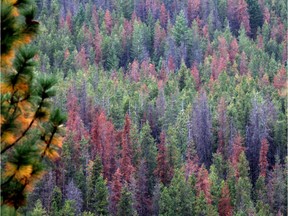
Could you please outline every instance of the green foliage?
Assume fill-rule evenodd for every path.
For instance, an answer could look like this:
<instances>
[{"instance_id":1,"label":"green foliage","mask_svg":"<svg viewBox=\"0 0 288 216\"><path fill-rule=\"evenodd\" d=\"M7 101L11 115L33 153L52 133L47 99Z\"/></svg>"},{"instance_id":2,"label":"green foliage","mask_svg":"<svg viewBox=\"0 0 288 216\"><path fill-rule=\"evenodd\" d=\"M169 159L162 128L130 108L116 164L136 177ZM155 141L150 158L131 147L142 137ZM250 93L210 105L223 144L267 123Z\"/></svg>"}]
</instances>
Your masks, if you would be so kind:
<instances>
[{"instance_id":1,"label":"green foliage","mask_svg":"<svg viewBox=\"0 0 288 216\"><path fill-rule=\"evenodd\" d=\"M126 216L130 216L134 215L133 204L132 194L129 190L127 186L126 186L122 188L121 194L121 198L118 204L118 211L117 211L119 216L125 215Z\"/></svg>"},{"instance_id":2,"label":"green foliage","mask_svg":"<svg viewBox=\"0 0 288 216\"><path fill-rule=\"evenodd\" d=\"M188 27L185 15L183 9L176 18L176 21L172 32L177 45L178 46L180 46L181 42L184 43L187 39L187 33Z\"/></svg>"},{"instance_id":3,"label":"green foliage","mask_svg":"<svg viewBox=\"0 0 288 216\"><path fill-rule=\"evenodd\" d=\"M190 178L187 183L185 179L185 178L181 171L177 169L171 183L168 187L162 187L159 205L160 206L159 215L163 216L182 215L194 215L194 211L195 193L193 189L194 185L190 185L192 179Z\"/></svg>"},{"instance_id":4,"label":"green foliage","mask_svg":"<svg viewBox=\"0 0 288 216\"><path fill-rule=\"evenodd\" d=\"M63 131L62 127L65 121L65 116L58 110L53 110L51 100L56 93L55 87L56 81L53 77L38 74L34 72L35 62L33 59L36 54L36 49L29 45L37 34L39 29L39 22L33 20L36 14L34 1L1 1L1 30L4 34L1 38L1 115L1 157L3 155L1 175L1 193L2 205L7 205L12 206L16 209L26 204L27 192L33 190L33 186L42 177L48 161L54 161L59 158L58 152L61 148Z\"/></svg>"},{"instance_id":5,"label":"green foliage","mask_svg":"<svg viewBox=\"0 0 288 216\"><path fill-rule=\"evenodd\" d=\"M238 167L239 171L239 178L237 181L235 191L236 189L236 201L235 205L237 210L237 214L241 215L245 214L244 215L248 214L248 212L254 212L254 206L251 197L251 193L252 185L249 178L249 165L244 152L242 152L240 156L240 159Z\"/></svg>"},{"instance_id":6,"label":"green foliage","mask_svg":"<svg viewBox=\"0 0 288 216\"><path fill-rule=\"evenodd\" d=\"M63 216L76 216L75 207L75 200L66 200L63 207L60 212L60 215Z\"/></svg>"},{"instance_id":7,"label":"green foliage","mask_svg":"<svg viewBox=\"0 0 288 216\"><path fill-rule=\"evenodd\" d=\"M145 45L145 24L142 23L137 21L134 21L133 25L134 31L133 29L132 44L132 48L131 50L133 59L136 59L141 62L146 56L148 54Z\"/></svg>"},{"instance_id":8,"label":"green foliage","mask_svg":"<svg viewBox=\"0 0 288 216\"><path fill-rule=\"evenodd\" d=\"M250 19L251 34L248 35L243 25L243 17L233 17L240 26L239 34L230 29L233 23L228 23L228 12L234 5L229 3L239 4L246 1L190 1L168 0L163 2L151 1L96 1L70 1L46 0L36 3L41 9L38 15L41 23L41 32L36 41L38 53L35 57L35 48L15 48L16 57L10 73L0 77L11 86L1 85L1 130L20 131L22 126L13 120L13 116L2 125L2 115L5 119L11 108L6 101L27 98L35 112L44 98L44 102L37 113L37 118L47 121L40 126L44 129L27 132L29 138L21 143L27 147L16 146L8 150L9 154L3 156L3 172L8 170L7 176L2 174L3 183L13 175L9 170L21 164L22 175L30 170L27 166L32 165L34 171L40 174L46 167L46 156L43 164L39 164L39 156L34 144L38 144L37 137L43 138L42 148L53 130L53 125L62 125L64 118L59 111L46 112L50 107L51 96L56 95L55 101L59 108L66 108L68 89L73 88L78 98L77 105L78 112L83 125L80 133L83 139L75 144L72 133L66 135L61 157L56 169L56 184L64 192L63 186L73 178L84 198L83 215L108 215L108 203L107 199L110 183L102 178L102 160L108 172L114 172L121 160L121 143L124 117L127 112L131 119L129 155L133 166L137 172L141 159L146 160L149 191L147 202L153 200L153 215L159 211L158 198L151 198L155 191L155 178L154 174L159 136L162 131L166 133L167 160L172 172L187 166L187 149L189 145L191 157L195 157L193 138L197 136L192 128L203 121L194 122L191 115L196 96L206 91L213 125L211 138L213 158L213 162L209 169L209 176L211 183L212 204L208 204L203 193L195 190L195 183L190 179L176 176L174 182L161 189L161 215L191 215L217 215L217 207L224 181L228 184L234 215L275 215L280 211L284 215L286 191L285 170L279 168L268 174L269 178L250 181L251 175L245 155L232 166L230 155L234 153L231 144L237 132L246 137L252 110L252 98L256 96L272 103L263 110L271 109L276 119L265 130L269 136L269 152L268 156L269 170L273 167L277 152L283 165L287 151L287 127L286 120L287 112L285 99L287 92L284 87L286 80L285 75L278 80L277 74L280 67L284 66L287 56L285 34L287 30L286 7L285 0L273 1L247 0ZM116 144L111 161L111 167L106 167L106 156L102 155L95 159L91 153L91 123L99 111L103 111L113 123L114 130L109 143ZM33 11L24 7L33 1L25 0L19 1L20 17L2 18L12 13L11 8L1 7L2 53L6 54L13 44L13 40L20 40L23 30L36 31L37 22L32 22L33 26L26 28L26 14L32 17ZM139 182L137 175L133 175L131 182L123 189L119 207L120 215L135 215L135 182ZM227 124L225 128L225 156L221 152L215 153L219 142L218 118L220 114L217 108L220 98L224 98L227 106ZM44 200L49 193L39 187L39 195L34 195L36 201L40 195L44 206L53 215L63 215L62 209L66 198L64 194L58 207L56 202L48 204ZM27 194L22 194L22 186L15 179L2 189L2 195L8 197L10 186L21 193L20 199L24 199ZM217 78L212 76L212 64L219 55L226 54L216 65L226 65ZM26 92L11 92L9 88L24 82L30 89ZM107 31L105 20L106 10L110 13L113 20L111 31ZM55 87L55 79L45 78L38 71L55 74L60 84ZM219 37L223 37L227 42L227 47L219 47ZM106 133L101 134L102 146L106 151ZM195 65L199 71L199 79L191 72L191 68ZM67 214L76 206L72 203L66 203ZM85 49L86 62L81 62L80 51ZM58 146L51 146L54 153L50 156L56 159ZM140 66L132 72L132 62ZM186 16L191 16L191 10L195 19L187 20ZM1 136L1 150L10 145L3 144ZM168 24L162 25L163 15ZM5 62L6 57L1 55L1 62ZM244 152L249 153L252 148L247 148ZM238 46L230 43L237 40ZM32 68L37 68L37 73L33 73ZM197 169L197 165L192 163L193 169ZM6 168L6 161L12 164ZM192 195L182 192L186 189ZM94 166L90 166L90 161L94 161ZM14 36L5 33L10 31ZM1 71L9 70L1 67ZM182 175L185 171L177 171ZM34 64L36 58L39 64ZM29 210L33 208L30 203Z\"/></svg>"},{"instance_id":9,"label":"green foliage","mask_svg":"<svg viewBox=\"0 0 288 216\"><path fill-rule=\"evenodd\" d=\"M36 202L35 207L31 213L31 216L46 216L47 214L46 215L46 210L44 209L40 200L36 200L38 201Z\"/></svg>"},{"instance_id":10,"label":"green foliage","mask_svg":"<svg viewBox=\"0 0 288 216\"><path fill-rule=\"evenodd\" d=\"M106 185L106 181L103 179L102 175L100 175L97 180L95 187L95 190L96 194L94 194L95 198L95 205L91 208L93 209L92 211L98 215L107 215L108 213L108 190Z\"/></svg>"},{"instance_id":11,"label":"green foliage","mask_svg":"<svg viewBox=\"0 0 288 216\"><path fill-rule=\"evenodd\" d=\"M62 193L59 187L56 186L53 190L52 195L51 206L51 210L50 210L52 215L59 216L61 215L60 211L62 208Z\"/></svg>"},{"instance_id":12,"label":"green foliage","mask_svg":"<svg viewBox=\"0 0 288 216\"><path fill-rule=\"evenodd\" d=\"M140 140L141 154L143 159L145 159L146 164L147 162L148 176L149 176L148 181L148 189L151 193L155 183L154 171L156 167L157 163L156 162L157 151L154 139L151 134L151 130L148 121L143 125L143 126L140 133Z\"/></svg>"},{"instance_id":13,"label":"green foliage","mask_svg":"<svg viewBox=\"0 0 288 216\"><path fill-rule=\"evenodd\" d=\"M257 32L258 27L262 27L263 23L263 15L258 2L257 0L247 0L249 16L251 31L252 37L255 37Z\"/></svg>"}]
</instances>

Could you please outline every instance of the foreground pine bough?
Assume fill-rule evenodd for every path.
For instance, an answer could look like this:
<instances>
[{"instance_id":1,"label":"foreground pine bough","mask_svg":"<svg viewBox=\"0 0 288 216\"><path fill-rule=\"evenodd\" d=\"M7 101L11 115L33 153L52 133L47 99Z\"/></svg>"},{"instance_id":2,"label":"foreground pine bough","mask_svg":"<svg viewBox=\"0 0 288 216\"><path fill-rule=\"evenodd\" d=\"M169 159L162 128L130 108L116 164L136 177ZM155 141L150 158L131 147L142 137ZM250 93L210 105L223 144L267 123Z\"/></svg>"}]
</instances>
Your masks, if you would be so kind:
<instances>
[{"instance_id":1,"label":"foreground pine bough","mask_svg":"<svg viewBox=\"0 0 288 216\"><path fill-rule=\"evenodd\" d=\"M26 199L27 193L32 191L36 182L40 180L44 174L49 161L55 161L60 157L58 152L62 145L63 133L62 129L65 117L58 109L54 110L51 109L51 98L56 94L55 83L55 79L45 76L36 74L34 70L35 66L34 58L36 49L29 45L37 34L39 23L34 20L35 12L32 1L1 1L1 214L6 215L13 214L13 211L26 204Z\"/></svg>"}]
</instances>

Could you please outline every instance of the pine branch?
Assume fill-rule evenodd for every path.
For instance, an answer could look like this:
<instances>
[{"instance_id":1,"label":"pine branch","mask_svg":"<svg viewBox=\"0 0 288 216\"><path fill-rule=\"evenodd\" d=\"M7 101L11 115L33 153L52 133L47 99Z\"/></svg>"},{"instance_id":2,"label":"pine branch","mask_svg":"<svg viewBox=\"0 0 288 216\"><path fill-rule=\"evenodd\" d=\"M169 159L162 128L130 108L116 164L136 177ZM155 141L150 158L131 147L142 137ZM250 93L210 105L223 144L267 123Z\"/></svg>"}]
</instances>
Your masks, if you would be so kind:
<instances>
[{"instance_id":1,"label":"pine branch","mask_svg":"<svg viewBox=\"0 0 288 216\"><path fill-rule=\"evenodd\" d=\"M24 130L22 134L15 142L10 145L6 146L2 151L1 149L1 154L5 153L6 151L12 147L23 138L26 134L31 128L33 124L37 118L39 111L42 107L43 103L45 99L43 97L42 99L37 110L36 111L36 112L33 118L28 127Z\"/></svg>"},{"instance_id":2,"label":"pine branch","mask_svg":"<svg viewBox=\"0 0 288 216\"><path fill-rule=\"evenodd\" d=\"M53 129L51 136L47 144L45 149L41 155L41 159L42 161L45 155L46 150L49 149L51 143L53 138L57 131L58 127L56 126L54 126Z\"/></svg>"}]
</instances>

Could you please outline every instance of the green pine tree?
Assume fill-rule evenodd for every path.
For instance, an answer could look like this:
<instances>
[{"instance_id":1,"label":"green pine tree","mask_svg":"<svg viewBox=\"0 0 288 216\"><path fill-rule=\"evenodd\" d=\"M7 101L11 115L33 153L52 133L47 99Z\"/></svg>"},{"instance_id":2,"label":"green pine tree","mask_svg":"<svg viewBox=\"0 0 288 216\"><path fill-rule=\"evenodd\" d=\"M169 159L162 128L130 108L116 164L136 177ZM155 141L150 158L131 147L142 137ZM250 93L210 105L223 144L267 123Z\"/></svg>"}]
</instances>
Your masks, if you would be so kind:
<instances>
[{"instance_id":1,"label":"green pine tree","mask_svg":"<svg viewBox=\"0 0 288 216\"><path fill-rule=\"evenodd\" d=\"M96 182L95 189L96 190L95 199L96 202L94 208L94 213L97 215L107 215L108 213L108 193L107 184L102 175L100 175L97 180Z\"/></svg>"},{"instance_id":2,"label":"green pine tree","mask_svg":"<svg viewBox=\"0 0 288 216\"><path fill-rule=\"evenodd\" d=\"M181 170L176 170L175 173L174 177L171 182L171 184L167 187L162 186L162 187L159 204L160 209L159 210L159 215L163 216L184 215L194 215L194 211L195 193L193 190L193 186L195 186L195 180L193 183L192 178L190 178L187 183L184 175Z\"/></svg>"},{"instance_id":3,"label":"green pine tree","mask_svg":"<svg viewBox=\"0 0 288 216\"><path fill-rule=\"evenodd\" d=\"M55 186L52 193L51 207L50 211L50 215L56 216L60 216L61 215L62 203L62 193L59 187Z\"/></svg>"},{"instance_id":4,"label":"green pine tree","mask_svg":"<svg viewBox=\"0 0 288 216\"><path fill-rule=\"evenodd\" d=\"M259 26L261 28L263 24L263 15L261 9L257 0L247 0L248 8L249 17L251 32L252 37L255 38L257 34L257 30Z\"/></svg>"},{"instance_id":5,"label":"green pine tree","mask_svg":"<svg viewBox=\"0 0 288 216\"><path fill-rule=\"evenodd\" d=\"M38 199L35 205L35 207L31 213L31 216L45 216L47 215L46 211L43 207L41 201Z\"/></svg>"},{"instance_id":6,"label":"green pine tree","mask_svg":"<svg viewBox=\"0 0 288 216\"><path fill-rule=\"evenodd\" d=\"M132 194L129 190L127 186L122 187L121 196L119 203L118 204L118 211L117 211L119 216L130 216L134 215L133 204Z\"/></svg>"},{"instance_id":7,"label":"green pine tree","mask_svg":"<svg viewBox=\"0 0 288 216\"><path fill-rule=\"evenodd\" d=\"M141 155L143 159L145 159L146 164L147 162L148 178L148 190L152 195L152 191L154 187L155 181L154 171L156 167L157 163L156 160L157 152L156 145L154 139L151 134L151 130L148 121L143 125L141 132L140 133L140 137Z\"/></svg>"},{"instance_id":8,"label":"green pine tree","mask_svg":"<svg viewBox=\"0 0 288 216\"><path fill-rule=\"evenodd\" d=\"M102 161L100 156L96 155L95 159L93 162L91 173L89 174L87 182L88 187L87 190L87 207L89 211L95 214L98 212L105 212L107 211L108 201L107 202L108 196L108 192L106 186L105 180L104 180L102 175L103 169Z\"/></svg>"},{"instance_id":9,"label":"green pine tree","mask_svg":"<svg viewBox=\"0 0 288 216\"><path fill-rule=\"evenodd\" d=\"M177 14L176 21L174 27L172 31L174 38L176 42L177 46L180 46L181 42L185 43L187 39L187 35L188 27L185 15L183 10L182 9L178 16Z\"/></svg>"},{"instance_id":10,"label":"green pine tree","mask_svg":"<svg viewBox=\"0 0 288 216\"><path fill-rule=\"evenodd\" d=\"M236 203L235 205L237 213L241 215L246 215L248 216L248 212L249 213L255 212L253 203L251 198L252 186L249 176L249 165L244 152L242 152L240 156L238 167L239 171L239 178L236 184Z\"/></svg>"},{"instance_id":11,"label":"green pine tree","mask_svg":"<svg viewBox=\"0 0 288 216\"><path fill-rule=\"evenodd\" d=\"M57 80L34 72L35 62L33 59L37 50L29 45L37 34L39 27L39 23L34 20L36 6L33 0L23 0L21 1L1 1L1 117L1 162L2 166L1 173L1 205L13 206L16 210L20 207L26 204L27 191L31 191L38 180L43 176L47 160L54 161L59 158L58 150L62 147L62 128L65 118L59 110L53 110L51 107L51 98L56 95L56 90L54 87Z\"/></svg>"},{"instance_id":12,"label":"green pine tree","mask_svg":"<svg viewBox=\"0 0 288 216\"><path fill-rule=\"evenodd\" d=\"M60 215L63 216L76 216L75 204L75 200L66 200L63 207L60 212Z\"/></svg>"}]
</instances>

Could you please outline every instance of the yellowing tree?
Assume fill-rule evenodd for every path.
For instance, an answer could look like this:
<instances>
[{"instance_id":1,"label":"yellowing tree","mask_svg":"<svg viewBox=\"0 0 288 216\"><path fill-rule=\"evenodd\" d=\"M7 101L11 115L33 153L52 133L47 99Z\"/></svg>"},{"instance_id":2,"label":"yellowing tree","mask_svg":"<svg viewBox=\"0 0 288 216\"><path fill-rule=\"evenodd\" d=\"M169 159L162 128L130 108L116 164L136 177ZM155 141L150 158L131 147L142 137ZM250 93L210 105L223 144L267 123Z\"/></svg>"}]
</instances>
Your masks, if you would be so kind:
<instances>
[{"instance_id":1,"label":"yellowing tree","mask_svg":"<svg viewBox=\"0 0 288 216\"><path fill-rule=\"evenodd\" d=\"M37 75L33 70L35 65L34 58L36 51L30 44L37 34L39 26L38 22L34 20L35 10L35 3L31 0L1 0L1 113L0 117L1 127L1 206L11 206L16 209L25 204L27 192L32 190L35 182L40 179L43 174L48 161L53 161L60 157L58 152L62 144L62 136L63 130L62 126L65 120L65 116L58 110L52 110L51 105L51 98L56 94L55 83L55 79L45 76Z\"/></svg>"}]
</instances>

